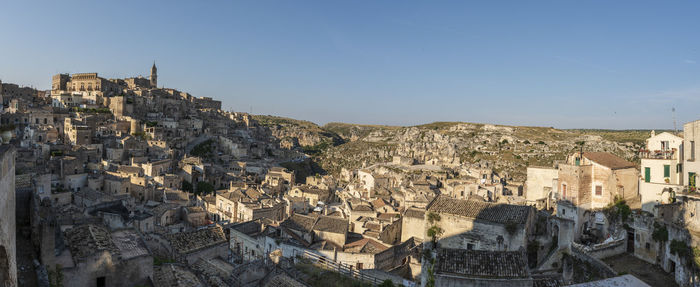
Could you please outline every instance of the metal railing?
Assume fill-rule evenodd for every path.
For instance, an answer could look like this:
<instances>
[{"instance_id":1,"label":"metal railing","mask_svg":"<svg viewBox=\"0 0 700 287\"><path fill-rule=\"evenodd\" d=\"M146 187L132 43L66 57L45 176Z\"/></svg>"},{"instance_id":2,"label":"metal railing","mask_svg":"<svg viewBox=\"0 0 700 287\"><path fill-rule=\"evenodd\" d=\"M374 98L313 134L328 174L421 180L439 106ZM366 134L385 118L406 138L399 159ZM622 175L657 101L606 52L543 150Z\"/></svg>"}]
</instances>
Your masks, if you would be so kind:
<instances>
[{"instance_id":1,"label":"metal railing","mask_svg":"<svg viewBox=\"0 0 700 287\"><path fill-rule=\"evenodd\" d=\"M671 149L673 150L657 150L653 151L649 150L640 150L639 155L641 159L664 159L673 160L677 159L677 154L675 149Z\"/></svg>"},{"instance_id":2,"label":"metal railing","mask_svg":"<svg viewBox=\"0 0 700 287\"><path fill-rule=\"evenodd\" d=\"M335 261L329 258L312 253L307 251L303 251L302 253L298 255L302 258L310 260L315 266L347 276L351 278L369 283L375 286L383 282L384 279L362 272L361 269L359 270L351 265Z\"/></svg>"}]
</instances>

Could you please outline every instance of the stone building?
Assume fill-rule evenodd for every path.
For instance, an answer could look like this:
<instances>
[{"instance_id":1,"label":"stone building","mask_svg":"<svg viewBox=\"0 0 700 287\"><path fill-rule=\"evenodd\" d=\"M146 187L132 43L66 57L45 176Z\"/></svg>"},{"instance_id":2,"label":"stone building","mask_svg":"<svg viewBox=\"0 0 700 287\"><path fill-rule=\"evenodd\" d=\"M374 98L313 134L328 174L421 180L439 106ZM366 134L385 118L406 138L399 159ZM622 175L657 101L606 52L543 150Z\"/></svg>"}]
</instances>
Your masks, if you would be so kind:
<instances>
[{"instance_id":1,"label":"stone building","mask_svg":"<svg viewBox=\"0 0 700 287\"><path fill-rule=\"evenodd\" d=\"M402 226L401 227L401 232L400 241L405 242L411 238L415 238L422 242L424 240L425 230L425 210L413 207L406 209L401 219Z\"/></svg>"},{"instance_id":2,"label":"stone building","mask_svg":"<svg viewBox=\"0 0 700 287\"><path fill-rule=\"evenodd\" d=\"M293 239L306 246L308 246L315 242L325 241L334 244L338 249L345 245L348 231L348 223L347 219L328 216L310 216L298 214L294 214L280 224L281 229L283 232L283 237Z\"/></svg>"},{"instance_id":3,"label":"stone building","mask_svg":"<svg viewBox=\"0 0 700 287\"><path fill-rule=\"evenodd\" d=\"M153 88L157 88L157 69L154 61L153 65L151 69L150 80L150 87Z\"/></svg>"},{"instance_id":4,"label":"stone building","mask_svg":"<svg viewBox=\"0 0 700 287\"><path fill-rule=\"evenodd\" d=\"M1 215L0 226L0 285L12 287L17 286L16 246L15 205L15 149L9 145L2 145L0 148L0 211Z\"/></svg>"},{"instance_id":5,"label":"stone building","mask_svg":"<svg viewBox=\"0 0 700 287\"><path fill-rule=\"evenodd\" d=\"M153 258L141 237L136 232L129 230L110 232L104 227L98 225L88 224L74 227L63 232L69 250L62 252L56 256L56 266L60 266L63 274L63 286L133 286L148 283L153 274Z\"/></svg>"},{"instance_id":6,"label":"stone building","mask_svg":"<svg viewBox=\"0 0 700 287\"><path fill-rule=\"evenodd\" d=\"M568 156L565 162L556 164L554 169L540 168L528 168L527 193L525 197L529 200L539 200L543 198L553 200L566 200L585 210L598 209L613 203L616 198L624 199L633 208L640 206L639 185L639 173L635 164L610 153L604 152L577 152Z\"/></svg>"},{"instance_id":7,"label":"stone building","mask_svg":"<svg viewBox=\"0 0 700 287\"><path fill-rule=\"evenodd\" d=\"M330 191L324 190L310 186L303 185L301 186L295 186L289 191L288 196L292 197L301 198L307 201L310 206L314 207L320 202L327 203L330 196Z\"/></svg>"},{"instance_id":8,"label":"stone building","mask_svg":"<svg viewBox=\"0 0 700 287\"><path fill-rule=\"evenodd\" d=\"M527 174L525 198L529 201L536 201L545 198L551 197L553 192L556 190L558 174L558 170L556 168L548 167L527 167Z\"/></svg>"},{"instance_id":9,"label":"stone building","mask_svg":"<svg viewBox=\"0 0 700 287\"><path fill-rule=\"evenodd\" d=\"M79 73L71 75L63 74L57 74L52 77L52 91L86 92L97 91L104 93L105 95L116 94L121 90L118 84L109 80L99 77L97 73Z\"/></svg>"},{"instance_id":10,"label":"stone building","mask_svg":"<svg viewBox=\"0 0 700 287\"><path fill-rule=\"evenodd\" d=\"M192 264L201 258L214 258L220 256L228 255L229 251L228 242L221 226L217 225L216 226L194 231L171 234L166 235L172 249L173 257L179 262Z\"/></svg>"},{"instance_id":11,"label":"stone building","mask_svg":"<svg viewBox=\"0 0 700 287\"><path fill-rule=\"evenodd\" d=\"M440 228L445 232L438 237L438 242L441 247L458 249L500 251L516 251L525 249L533 228L535 213L533 208L528 206L491 203L473 200L464 200L454 199L443 195L435 198L428 206L425 216L425 239L430 238L429 231L434 225ZM439 215L439 220L434 219L435 215Z\"/></svg>"},{"instance_id":12,"label":"stone building","mask_svg":"<svg viewBox=\"0 0 700 287\"><path fill-rule=\"evenodd\" d=\"M216 197L215 195L217 209L216 220L234 222L236 222L237 214L238 203L240 199L244 197L244 196L240 190L234 190L228 191L221 192L217 192Z\"/></svg>"},{"instance_id":13,"label":"stone building","mask_svg":"<svg viewBox=\"0 0 700 287\"><path fill-rule=\"evenodd\" d=\"M86 123L77 119L73 118L66 118L64 124L64 139L68 142L73 145L89 145L91 142L93 131Z\"/></svg>"},{"instance_id":14,"label":"stone building","mask_svg":"<svg viewBox=\"0 0 700 287\"><path fill-rule=\"evenodd\" d=\"M439 248L437 252L434 268L435 286L489 286L528 287L533 286L533 280L527 268L527 259L524 252L516 251L482 251L472 250ZM427 271L422 274L427 277Z\"/></svg>"},{"instance_id":15,"label":"stone building","mask_svg":"<svg viewBox=\"0 0 700 287\"><path fill-rule=\"evenodd\" d=\"M230 248L234 254L244 261L250 261L263 258L265 256L265 252L270 250L265 250L265 239L263 233L266 227L265 220L261 219L236 224L230 227Z\"/></svg>"},{"instance_id":16,"label":"stone building","mask_svg":"<svg viewBox=\"0 0 700 287\"><path fill-rule=\"evenodd\" d=\"M140 166L143 168L145 176L153 177L163 175L167 173L171 168L171 162L168 158L163 160L155 161L144 163Z\"/></svg>"},{"instance_id":17,"label":"stone building","mask_svg":"<svg viewBox=\"0 0 700 287\"><path fill-rule=\"evenodd\" d=\"M614 202L615 198L620 198L626 200L628 205L634 208L639 206L638 187L639 172L634 164L610 153L602 152L584 152L570 155L565 164L559 164L558 182L560 198L571 201L580 208L589 209L602 208Z\"/></svg>"}]
</instances>

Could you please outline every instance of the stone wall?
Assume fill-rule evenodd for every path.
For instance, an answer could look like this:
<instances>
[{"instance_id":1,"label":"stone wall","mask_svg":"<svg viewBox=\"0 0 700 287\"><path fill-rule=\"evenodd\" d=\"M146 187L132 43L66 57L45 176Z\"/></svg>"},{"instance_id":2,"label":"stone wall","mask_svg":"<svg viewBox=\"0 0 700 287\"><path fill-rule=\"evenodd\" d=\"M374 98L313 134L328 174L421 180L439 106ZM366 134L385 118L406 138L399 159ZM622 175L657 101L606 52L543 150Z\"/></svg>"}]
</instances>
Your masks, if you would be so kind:
<instances>
[{"instance_id":1,"label":"stone wall","mask_svg":"<svg viewBox=\"0 0 700 287\"><path fill-rule=\"evenodd\" d=\"M616 272L610 267L602 261L594 257L587 254L582 250L580 249L580 245L572 243L571 255L577 259L589 263L592 267L597 269L599 273L605 278L613 277L617 276L617 272Z\"/></svg>"},{"instance_id":2,"label":"stone wall","mask_svg":"<svg viewBox=\"0 0 700 287\"><path fill-rule=\"evenodd\" d=\"M114 262L111 256L104 252L102 256L98 256L79 263L76 267L62 269L64 278L63 282L63 286L95 286L98 278L104 277L105 287L127 287L139 285L146 285L153 276L153 257L149 255L141 256L118 262Z\"/></svg>"},{"instance_id":3,"label":"stone wall","mask_svg":"<svg viewBox=\"0 0 700 287\"><path fill-rule=\"evenodd\" d=\"M425 218L417 218L413 217L403 216L401 222L402 222L401 235L400 241L404 242L413 236L421 241L425 240L424 239L425 225Z\"/></svg>"},{"instance_id":4,"label":"stone wall","mask_svg":"<svg viewBox=\"0 0 700 287\"><path fill-rule=\"evenodd\" d=\"M379 235L379 239L383 242L387 244L396 244L400 242L402 233L402 220L397 220L390 224L384 227L384 228Z\"/></svg>"},{"instance_id":5,"label":"stone wall","mask_svg":"<svg viewBox=\"0 0 700 287\"><path fill-rule=\"evenodd\" d=\"M230 253L229 245L228 241L220 244L203 249L186 255L183 259L185 259L187 263L191 265L195 262L200 258L208 259L217 257L221 256L222 257L228 257Z\"/></svg>"},{"instance_id":6,"label":"stone wall","mask_svg":"<svg viewBox=\"0 0 700 287\"><path fill-rule=\"evenodd\" d=\"M493 251L516 251L526 247L527 241L526 227L521 225L518 226L516 231L512 234L507 231L505 225L487 222L446 214L440 214L442 219L436 224L444 230L444 234L440 237L439 243L442 248L460 249L488 250ZM431 227L425 226L426 230Z\"/></svg>"},{"instance_id":7,"label":"stone wall","mask_svg":"<svg viewBox=\"0 0 700 287\"><path fill-rule=\"evenodd\" d=\"M13 147L8 145L4 145L0 147L0 246L0 283L5 286L13 287L17 285L16 250L15 196L15 151Z\"/></svg>"},{"instance_id":8,"label":"stone wall","mask_svg":"<svg viewBox=\"0 0 700 287\"><path fill-rule=\"evenodd\" d=\"M319 250L319 252L325 256L334 260L334 261L350 265L358 269L371 269L375 268L375 255L368 253L354 253L344 252L340 251L336 252L328 250Z\"/></svg>"},{"instance_id":9,"label":"stone wall","mask_svg":"<svg viewBox=\"0 0 700 287\"><path fill-rule=\"evenodd\" d=\"M526 199L532 201L546 197L549 190L550 191L555 190L556 186L553 186L555 180L558 176L558 172L555 168L539 167L528 167L527 170L526 193L525 194Z\"/></svg>"},{"instance_id":10,"label":"stone wall","mask_svg":"<svg viewBox=\"0 0 700 287\"><path fill-rule=\"evenodd\" d=\"M571 244L588 255L598 259L602 259L622 254L626 252L626 244L627 236L623 233L620 238L613 240L612 242L599 244L588 247L589 246L583 246L577 243L573 242Z\"/></svg>"}]
</instances>

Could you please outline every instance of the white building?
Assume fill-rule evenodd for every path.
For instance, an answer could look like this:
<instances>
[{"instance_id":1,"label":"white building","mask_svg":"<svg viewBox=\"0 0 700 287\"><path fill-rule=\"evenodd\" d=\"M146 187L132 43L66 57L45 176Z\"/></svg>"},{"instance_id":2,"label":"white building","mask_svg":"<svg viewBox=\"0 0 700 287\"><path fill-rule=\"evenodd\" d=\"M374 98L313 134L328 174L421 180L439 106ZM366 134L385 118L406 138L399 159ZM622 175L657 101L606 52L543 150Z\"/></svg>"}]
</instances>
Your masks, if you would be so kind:
<instances>
[{"instance_id":1,"label":"white building","mask_svg":"<svg viewBox=\"0 0 700 287\"><path fill-rule=\"evenodd\" d=\"M652 131L650 138L646 140L646 148L640 151L641 165L641 175L639 187L643 210L653 212L653 208L655 204L669 203L676 192L682 191L683 181L683 159L681 155L683 148L683 138L667 132L664 132L657 135Z\"/></svg>"}]
</instances>

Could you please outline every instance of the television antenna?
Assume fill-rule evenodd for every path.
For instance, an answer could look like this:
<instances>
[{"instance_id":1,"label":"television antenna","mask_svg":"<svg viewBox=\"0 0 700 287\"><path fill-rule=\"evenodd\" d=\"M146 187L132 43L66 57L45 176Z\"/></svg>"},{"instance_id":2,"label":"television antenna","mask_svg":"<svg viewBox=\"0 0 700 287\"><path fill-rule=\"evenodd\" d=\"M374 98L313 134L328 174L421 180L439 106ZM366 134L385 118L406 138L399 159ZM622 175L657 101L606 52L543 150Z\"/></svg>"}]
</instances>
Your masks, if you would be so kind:
<instances>
[{"instance_id":1,"label":"television antenna","mask_svg":"<svg viewBox=\"0 0 700 287\"><path fill-rule=\"evenodd\" d=\"M672 115L673 121L674 133L677 133L678 132L676 122L676 120L675 107L672 107Z\"/></svg>"}]
</instances>

